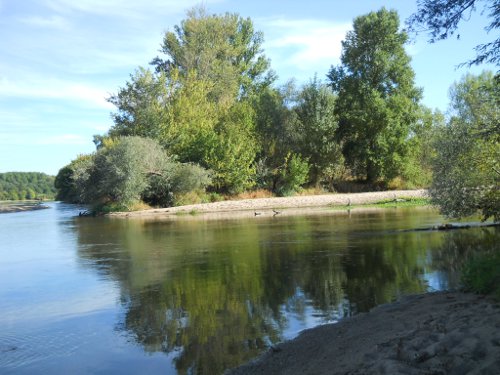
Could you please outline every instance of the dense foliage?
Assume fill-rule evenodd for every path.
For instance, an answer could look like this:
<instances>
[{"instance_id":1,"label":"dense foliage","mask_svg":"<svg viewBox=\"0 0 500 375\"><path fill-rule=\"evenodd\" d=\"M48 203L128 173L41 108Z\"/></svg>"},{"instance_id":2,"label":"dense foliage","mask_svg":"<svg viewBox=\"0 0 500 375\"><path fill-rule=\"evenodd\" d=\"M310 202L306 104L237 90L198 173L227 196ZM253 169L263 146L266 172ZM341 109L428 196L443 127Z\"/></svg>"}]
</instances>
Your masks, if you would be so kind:
<instances>
[{"instance_id":1,"label":"dense foliage","mask_svg":"<svg viewBox=\"0 0 500 375\"><path fill-rule=\"evenodd\" d=\"M54 185L54 177L43 173L35 172L9 172L5 173L0 173L0 200L8 200L53 199L56 192Z\"/></svg>"},{"instance_id":2,"label":"dense foliage","mask_svg":"<svg viewBox=\"0 0 500 375\"><path fill-rule=\"evenodd\" d=\"M210 183L210 177L207 171L196 165L180 163L166 153L157 141L147 138L133 136L104 141L93 155L81 156L65 167L60 170L56 178L56 186L58 190L58 199L75 203L91 203L98 208L106 206L121 210L130 210L140 201L157 205L169 206L175 203L176 194L181 194L192 191L203 189Z\"/></svg>"},{"instance_id":3,"label":"dense foliage","mask_svg":"<svg viewBox=\"0 0 500 375\"><path fill-rule=\"evenodd\" d=\"M344 42L341 65L331 69L326 83L315 77L300 88L291 81L281 86L274 85L275 76L262 49L263 35L254 29L252 21L233 14L211 15L201 6L188 12L186 19L164 36L159 56L153 59L151 69L139 67L121 89L108 99L118 109L112 115L114 123L107 134L95 136L96 152L78 157L60 171L56 179L59 199L121 209L132 209L140 201L157 206L207 201L253 189L266 189L277 195L290 195L307 186L325 190L421 187L430 184L430 161L435 153L431 142L444 117L420 105L420 90L414 86L414 74L404 47L408 37L400 29L398 13L384 9L354 19L354 30L348 33Z\"/></svg>"},{"instance_id":4,"label":"dense foliage","mask_svg":"<svg viewBox=\"0 0 500 375\"><path fill-rule=\"evenodd\" d=\"M481 211L484 219L491 217L500 221L500 91L492 72L485 72L477 76L467 75L451 89L451 107L452 115L447 126L441 129L436 142L436 156L433 167L434 171L434 178L430 191L434 202L438 204L445 215L452 217L461 217L474 214L477 210Z\"/></svg>"},{"instance_id":5,"label":"dense foliage","mask_svg":"<svg viewBox=\"0 0 500 375\"><path fill-rule=\"evenodd\" d=\"M338 134L344 145L343 149L347 164L355 176L365 176L367 180L372 183L379 179L390 179L402 174L407 163L409 130L417 118L418 104L421 94L414 84L414 73L410 65L410 58L403 47L407 40L407 35L399 30L399 17L395 11L389 11L384 8L377 12L372 12L365 16L357 17L354 21L353 30L347 33L346 40L342 42L341 66L332 67L328 75L331 85L338 96L336 111L339 117L339 127Z\"/></svg>"}]
</instances>

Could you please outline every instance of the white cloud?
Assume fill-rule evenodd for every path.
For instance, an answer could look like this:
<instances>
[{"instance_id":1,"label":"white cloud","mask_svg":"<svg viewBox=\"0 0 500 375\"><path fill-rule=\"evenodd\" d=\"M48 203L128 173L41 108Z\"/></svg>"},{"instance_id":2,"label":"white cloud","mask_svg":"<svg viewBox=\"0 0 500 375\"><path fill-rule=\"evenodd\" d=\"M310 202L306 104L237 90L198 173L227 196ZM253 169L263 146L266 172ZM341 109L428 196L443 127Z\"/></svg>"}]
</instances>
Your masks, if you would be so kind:
<instances>
[{"instance_id":1,"label":"white cloud","mask_svg":"<svg viewBox=\"0 0 500 375\"><path fill-rule=\"evenodd\" d=\"M87 145L92 143L91 137L78 134L69 134L47 135L43 135L35 133L27 134L23 132L21 133L0 133L0 137L1 139L0 144L7 145L27 146L46 145L58 146L59 145Z\"/></svg>"},{"instance_id":2,"label":"white cloud","mask_svg":"<svg viewBox=\"0 0 500 375\"><path fill-rule=\"evenodd\" d=\"M341 54L341 42L345 37L346 32L351 29L351 23L339 23L316 20L290 20L281 18L263 21L264 26L266 30L266 35L272 35L265 44L266 50L270 56L277 55L273 61L283 61L297 69L304 70L314 70L314 68L321 66L328 66L338 62ZM273 35L279 35L274 38Z\"/></svg>"},{"instance_id":3,"label":"white cloud","mask_svg":"<svg viewBox=\"0 0 500 375\"><path fill-rule=\"evenodd\" d=\"M55 99L63 101L70 101L79 106L88 106L109 109L114 108L113 105L107 102L105 98L109 97L109 93L103 89L78 82L65 81L39 78L26 81L14 81L3 79L0 88L0 97L10 98L15 97L19 97L45 99Z\"/></svg>"},{"instance_id":4,"label":"white cloud","mask_svg":"<svg viewBox=\"0 0 500 375\"><path fill-rule=\"evenodd\" d=\"M81 135L73 134L61 134L63 135L58 135L42 137L38 138L33 141L34 144L43 145L84 145L89 143L89 138Z\"/></svg>"},{"instance_id":5,"label":"white cloud","mask_svg":"<svg viewBox=\"0 0 500 375\"><path fill-rule=\"evenodd\" d=\"M59 30L68 30L70 25L70 24L67 20L60 16L54 15L48 17L44 17L36 16L20 18L21 22L30 26L45 28L49 28Z\"/></svg>"},{"instance_id":6,"label":"white cloud","mask_svg":"<svg viewBox=\"0 0 500 375\"><path fill-rule=\"evenodd\" d=\"M175 13L181 13L193 6L201 2L198 0L149 0L145 3L140 1L132 0L82 0L78 1L72 0L47 0L46 5L54 11L61 13L77 12L78 13L86 13L109 16L115 16L132 19L138 19L147 17L153 12L157 14L166 12L170 14ZM205 1L203 3L213 3L219 1Z\"/></svg>"}]
</instances>

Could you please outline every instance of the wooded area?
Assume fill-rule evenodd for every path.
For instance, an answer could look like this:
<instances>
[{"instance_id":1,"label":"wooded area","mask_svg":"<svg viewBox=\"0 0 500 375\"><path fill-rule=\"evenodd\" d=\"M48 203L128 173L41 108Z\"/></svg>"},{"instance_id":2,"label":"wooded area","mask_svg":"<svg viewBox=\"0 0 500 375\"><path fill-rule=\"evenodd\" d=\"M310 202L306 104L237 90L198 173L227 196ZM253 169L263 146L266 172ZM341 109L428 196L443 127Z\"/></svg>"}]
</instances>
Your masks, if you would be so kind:
<instances>
[{"instance_id":1,"label":"wooded area","mask_svg":"<svg viewBox=\"0 0 500 375\"><path fill-rule=\"evenodd\" d=\"M122 88L108 100L118 108L112 115L114 124L107 134L94 136L97 151L89 155L82 155L60 170L56 180L59 199L71 202L91 203L98 209L131 210L141 202L156 206L206 202L250 190L264 189L280 196L289 195L307 186L322 191L353 191L429 187L437 204L445 203L441 190L445 186L462 186L468 197L476 196L469 207L481 208L487 218L499 205L498 176L494 165L499 155L498 132L499 115L498 86L492 73L486 72L477 77L469 75L452 87L452 115L447 117L420 104L422 90L416 86L410 57L404 48L409 36L402 30L397 12L384 8L356 18L342 45L341 65L330 68L325 82L315 76L306 85L298 86L292 81L280 86L262 48L263 34L254 30L252 21L235 14L212 15L200 6L188 11L186 19L171 32L166 32L161 45L162 55L153 58L150 68L139 67ZM475 161L474 168L484 174L476 178L452 172L446 163L464 166L462 158ZM460 123L467 128L469 148L457 147L451 134ZM480 180L493 184L491 189L477 188ZM438 172L435 182L431 182L433 169Z\"/></svg>"},{"instance_id":2,"label":"wooded area","mask_svg":"<svg viewBox=\"0 0 500 375\"><path fill-rule=\"evenodd\" d=\"M44 199L53 199L56 192L54 185L54 176L50 176L46 174L37 172L9 172L5 173L0 173L0 200L21 200Z\"/></svg>"}]
</instances>

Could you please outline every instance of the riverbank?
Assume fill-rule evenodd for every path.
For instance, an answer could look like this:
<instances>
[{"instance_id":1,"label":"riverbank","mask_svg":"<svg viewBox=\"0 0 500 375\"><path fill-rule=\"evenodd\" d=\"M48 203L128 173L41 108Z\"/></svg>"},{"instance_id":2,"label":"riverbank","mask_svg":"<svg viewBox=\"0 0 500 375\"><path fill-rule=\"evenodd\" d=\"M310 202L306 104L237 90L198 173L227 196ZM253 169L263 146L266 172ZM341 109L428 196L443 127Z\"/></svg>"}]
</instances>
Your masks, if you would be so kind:
<instances>
[{"instance_id":1,"label":"riverbank","mask_svg":"<svg viewBox=\"0 0 500 375\"><path fill-rule=\"evenodd\" d=\"M383 201L392 200L396 203L403 203L404 199L423 198L427 196L427 190L422 189L418 190L405 190L361 193L339 194L330 194L303 196L283 197L249 199L233 201L224 201L201 204L128 212L118 212L109 214L109 216L135 218L133 217L150 218L174 217L185 215L200 215L212 217L240 217L263 216L272 216L277 214L284 215L297 215L295 214L329 210L337 207L354 208L359 205L368 205Z\"/></svg>"},{"instance_id":2,"label":"riverbank","mask_svg":"<svg viewBox=\"0 0 500 375\"><path fill-rule=\"evenodd\" d=\"M44 205L37 201L32 201L28 202L23 201L19 202L0 202L0 213L9 213L29 211L44 209L50 208L48 206Z\"/></svg>"},{"instance_id":3,"label":"riverbank","mask_svg":"<svg viewBox=\"0 0 500 375\"><path fill-rule=\"evenodd\" d=\"M406 297L399 301L374 308L368 313L357 315L335 324L324 325L305 331L297 338L273 348L257 359L239 368L227 372L228 375L267 374L330 374L489 374L500 374L500 304L488 298L473 294L454 292L440 292Z\"/></svg>"}]
</instances>

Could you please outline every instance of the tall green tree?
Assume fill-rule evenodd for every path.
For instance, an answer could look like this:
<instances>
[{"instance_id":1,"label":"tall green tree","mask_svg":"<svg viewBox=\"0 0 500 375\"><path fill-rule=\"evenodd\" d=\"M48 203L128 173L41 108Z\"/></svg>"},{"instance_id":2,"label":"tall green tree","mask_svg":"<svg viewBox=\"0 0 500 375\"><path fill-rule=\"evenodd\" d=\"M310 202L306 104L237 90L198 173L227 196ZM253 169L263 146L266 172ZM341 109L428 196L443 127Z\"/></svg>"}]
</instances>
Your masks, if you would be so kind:
<instances>
[{"instance_id":1,"label":"tall green tree","mask_svg":"<svg viewBox=\"0 0 500 375\"><path fill-rule=\"evenodd\" d=\"M299 118L295 109L298 102L298 91L293 81L290 81L278 88L268 88L259 95L253 104L256 112L256 123L257 133L260 150L257 156L257 187L266 188L281 195L288 195L294 192L308 181L308 174L309 166L306 159L299 154L302 137Z\"/></svg>"},{"instance_id":2,"label":"tall green tree","mask_svg":"<svg viewBox=\"0 0 500 375\"><path fill-rule=\"evenodd\" d=\"M348 165L354 174L365 177L368 182L374 182L378 179L389 179L401 173L408 151L407 140L410 126L416 119L421 92L414 84L414 73L404 46L408 39L406 33L400 31L399 17L396 11L383 9L356 18L353 23L353 30L348 32L346 38L342 43L341 66L332 67L328 75L332 87L338 96L336 112L339 117L338 137L344 142L343 151Z\"/></svg>"},{"instance_id":3,"label":"tall green tree","mask_svg":"<svg viewBox=\"0 0 500 375\"><path fill-rule=\"evenodd\" d=\"M409 148L408 161L403 169L402 176L407 187L415 188L416 187L429 187L432 180L432 161L436 154L435 145L435 140L439 133L446 124L444 115L438 110L433 111L427 107L421 105L417 121L412 126L410 130L409 141Z\"/></svg>"},{"instance_id":4,"label":"tall green tree","mask_svg":"<svg viewBox=\"0 0 500 375\"><path fill-rule=\"evenodd\" d=\"M113 115L115 124L108 134L114 137L134 135L156 139L172 155L177 156L179 161L198 164L212 171L214 186L219 191L236 192L246 189L253 185L255 174L255 157L259 149L255 132L256 122L254 109L249 105L268 87L275 77L269 68L269 62L261 52L262 34L254 31L251 20L242 18L235 14L209 15L203 7L197 7L188 12L187 18L171 32L166 32L162 47L163 57L154 59L152 63L156 68L156 73L141 68L131 77L131 81L109 100L117 106L118 112Z\"/></svg>"},{"instance_id":5,"label":"tall green tree","mask_svg":"<svg viewBox=\"0 0 500 375\"><path fill-rule=\"evenodd\" d=\"M297 114L299 122L298 128L300 136L300 141L298 147L300 154L308 158L309 164L309 182L315 185L326 183L331 187L334 178L339 177L343 168L344 162L340 145L335 136L338 126L338 121L335 111L336 98L328 86L322 83L315 76L314 79L303 87L299 94L297 103L294 109Z\"/></svg>"},{"instance_id":6,"label":"tall green tree","mask_svg":"<svg viewBox=\"0 0 500 375\"><path fill-rule=\"evenodd\" d=\"M485 219L492 217L496 220L500 220L500 90L491 72L484 72L477 76L467 75L459 82L453 85L450 91L452 116L447 127L443 129L437 141L437 154L433 164L433 182L430 190L431 198L440 208L442 213L450 217L462 217L474 214L479 210Z\"/></svg>"},{"instance_id":7,"label":"tall green tree","mask_svg":"<svg viewBox=\"0 0 500 375\"><path fill-rule=\"evenodd\" d=\"M202 5L187 11L187 18L174 28L174 32L166 32L161 47L161 51L166 56L155 58L152 63L158 71L168 72L176 68L183 76L192 71L196 72L198 78L215 83L211 91L211 98L218 101L230 102L241 95L248 95L261 86L267 86L275 79L274 74L270 69L270 62L264 55L262 50L263 34L254 30L253 23L249 18L245 19L236 14L211 15Z\"/></svg>"}]
</instances>

